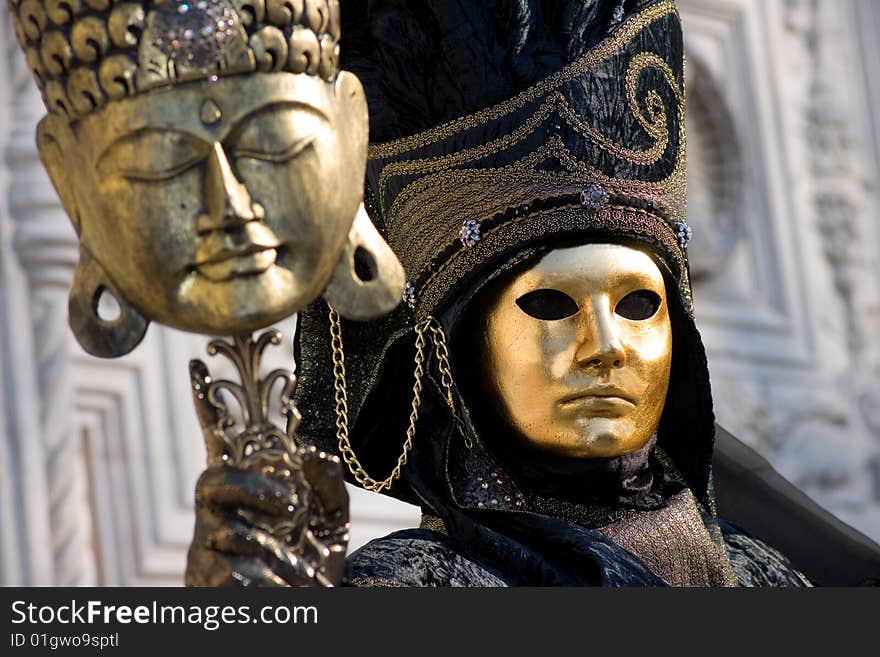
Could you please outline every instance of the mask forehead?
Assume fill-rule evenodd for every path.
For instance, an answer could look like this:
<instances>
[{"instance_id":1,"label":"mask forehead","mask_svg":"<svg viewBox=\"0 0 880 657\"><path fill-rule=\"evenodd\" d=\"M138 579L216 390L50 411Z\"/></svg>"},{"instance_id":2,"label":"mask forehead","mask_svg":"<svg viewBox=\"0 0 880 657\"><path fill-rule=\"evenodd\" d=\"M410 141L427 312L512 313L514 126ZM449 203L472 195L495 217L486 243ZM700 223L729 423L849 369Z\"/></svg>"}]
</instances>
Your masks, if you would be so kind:
<instances>
[{"instance_id":1,"label":"mask forehead","mask_svg":"<svg viewBox=\"0 0 880 657\"><path fill-rule=\"evenodd\" d=\"M643 288L651 290L665 297L665 286L663 276L653 259L642 251L619 244L592 243L573 247L557 249L544 256L534 267L520 275L515 282L513 292L519 294L544 287L558 289L575 297L589 296L596 292Z\"/></svg>"},{"instance_id":2,"label":"mask forehead","mask_svg":"<svg viewBox=\"0 0 880 657\"><path fill-rule=\"evenodd\" d=\"M82 119L76 129L82 141L86 138L92 153L98 157L115 142L143 130L168 130L188 134L205 142L222 141L248 116L270 106L286 103L297 105L328 121L335 115L333 86L312 76L283 73L272 73L220 78L216 82L198 81L155 90L151 93L124 99L108 104L103 110Z\"/></svg>"}]
</instances>

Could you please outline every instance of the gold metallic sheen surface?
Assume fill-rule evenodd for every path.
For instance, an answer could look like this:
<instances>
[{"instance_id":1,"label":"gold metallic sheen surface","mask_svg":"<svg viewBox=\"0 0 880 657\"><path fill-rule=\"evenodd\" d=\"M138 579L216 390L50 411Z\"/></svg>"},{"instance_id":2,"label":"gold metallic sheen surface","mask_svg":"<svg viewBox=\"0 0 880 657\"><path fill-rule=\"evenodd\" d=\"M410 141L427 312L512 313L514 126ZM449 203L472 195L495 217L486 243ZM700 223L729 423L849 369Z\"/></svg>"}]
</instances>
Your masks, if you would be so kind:
<instances>
[{"instance_id":1,"label":"gold metallic sheen surface","mask_svg":"<svg viewBox=\"0 0 880 657\"><path fill-rule=\"evenodd\" d=\"M74 123L50 114L39 124L38 141L41 157L78 232L82 249L99 265L114 290L148 319L186 330L212 334L240 334L272 324L304 306L322 293L335 269L361 202L367 143L367 107L362 87L355 76L342 71L333 83L312 75L277 72L187 82L111 102Z\"/></svg>"},{"instance_id":2,"label":"gold metallic sheen surface","mask_svg":"<svg viewBox=\"0 0 880 657\"><path fill-rule=\"evenodd\" d=\"M616 244L589 244L552 251L533 267L518 274L504 286L487 311L483 337L487 359L488 386L498 409L526 444L555 455L582 458L619 456L644 446L656 430L665 402L671 365L672 335L663 276L654 261L642 251ZM517 305L517 299L530 292L547 288L568 295L578 305L575 313L561 319L543 320L530 316ZM648 289L661 297L657 313L646 319L632 321L614 312L619 302L631 292Z\"/></svg>"},{"instance_id":3,"label":"gold metallic sheen surface","mask_svg":"<svg viewBox=\"0 0 880 657\"><path fill-rule=\"evenodd\" d=\"M374 318L391 310L401 301L406 280L403 269L396 256L372 223L363 205L361 205L351 228L346 245L323 295L328 304L341 315L352 320L364 320ZM359 260L362 271L357 270Z\"/></svg>"}]
</instances>

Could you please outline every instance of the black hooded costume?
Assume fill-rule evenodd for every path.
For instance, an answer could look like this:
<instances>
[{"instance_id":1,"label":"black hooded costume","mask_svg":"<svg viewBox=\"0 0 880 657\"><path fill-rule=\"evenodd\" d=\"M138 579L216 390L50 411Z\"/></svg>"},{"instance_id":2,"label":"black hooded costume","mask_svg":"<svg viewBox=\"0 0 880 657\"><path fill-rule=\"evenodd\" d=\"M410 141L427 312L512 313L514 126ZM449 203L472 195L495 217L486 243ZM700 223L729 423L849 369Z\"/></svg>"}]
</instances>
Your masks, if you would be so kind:
<instances>
[{"instance_id":1,"label":"black hooded costume","mask_svg":"<svg viewBox=\"0 0 880 657\"><path fill-rule=\"evenodd\" d=\"M301 315L297 333L298 406L305 410L299 437L323 449L358 459L363 469L356 482L390 472L399 458L411 414L417 409L416 431L400 477L382 491L423 508L423 526L371 542L349 557L349 581L356 585L698 585L810 585L780 552L716 517L711 466L715 426L705 353L694 322L686 249L683 43L677 9L669 0L489 0L480 3L451 0L373 0L342 3L342 65L362 79L370 105L371 137L366 190L368 214L402 261L408 280L405 303L387 317L369 322L332 321L322 300ZM666 404L655 439L638 452L613 459L578 460L535 456L518 448L481 397L479 351L474 349L468 327L495 283L555 248L593 241L627 244L651 254L666 279L673 333L673 362ZM412 375L416 352L424 353L423 376ZM443 368L446 346L451 373ZM421 390L413 404L414 381Z\"/></svg>"}]
</instances>

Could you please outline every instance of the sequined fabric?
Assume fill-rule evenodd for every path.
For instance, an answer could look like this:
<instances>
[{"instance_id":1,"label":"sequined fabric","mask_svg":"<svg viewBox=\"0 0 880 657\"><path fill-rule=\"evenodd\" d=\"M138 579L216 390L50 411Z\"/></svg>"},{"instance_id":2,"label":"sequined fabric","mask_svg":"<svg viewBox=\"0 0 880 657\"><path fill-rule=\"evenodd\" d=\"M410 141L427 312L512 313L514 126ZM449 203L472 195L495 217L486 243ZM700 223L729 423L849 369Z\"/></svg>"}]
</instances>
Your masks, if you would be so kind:
<instances>
[{"instance_id":1,"label":"sequined fabric","mask_svg":"<svg viewBox=\"0 0 880 657\"><path fill-rule=\"evenodd\" d=\"M651 569L672 586L736 586L737 579L725 553L721 552L713 542L698 511L691 492L686 489L675 496L662 508L652 511L632 512L625 518L596 530L639 558Z\"/></svg>"},{"instance_id":2,"label":"sequined fabric","mask_svg":"<svg viewBox=\"0 0 880 657\"><path fill-rule=\"evenodd\" d=\"M667 584L674 586L734 586L737 582L715 519L699 506L672 461L652 440L642 450L622 457L589 460L581 462L535 455L526 463L527 455L509 445L500 453L490 453L483 444L510 445L510 437L494 435L484 428L480 442L466 449L450 449L448 467L452 496L459 506L477 510L526 513L562 520L593 531L636 558ZM433 526L438 521L428 516Z\"/></svg>"},{"instance_id":3,"label":"sequined fabric","mask_svg":"<svg viewBox=\"0 0 880 657\"><path fill-rule=\"evenodd\" d=\"M437 586L452 587L481 586L485 587L508 586L508 582L485 565L474 562L450 547L441 535L423 530L407 530L371 542L350 557L350 583L355 586L403 586L418 587Z\"/></svg>"},{"instance_id":4,"label":"sequined fabric","mask_svg":"<svg viewBox=\"0 0 880 657\"><path fill-rule=\"evenodd\" d=\"M650 571L636 558L609 541L598 536L590 543L580 567L558 569L541 553L522 543L513 543L492 532L484 533L481 544L488 548L480 552L464 546L447 535L423 529L412 529L396 532L383 538L372 541L350 556L347 583L354 586L445 587L570 586L663 586L664 582Z\"/></svg>"}]
</instances>

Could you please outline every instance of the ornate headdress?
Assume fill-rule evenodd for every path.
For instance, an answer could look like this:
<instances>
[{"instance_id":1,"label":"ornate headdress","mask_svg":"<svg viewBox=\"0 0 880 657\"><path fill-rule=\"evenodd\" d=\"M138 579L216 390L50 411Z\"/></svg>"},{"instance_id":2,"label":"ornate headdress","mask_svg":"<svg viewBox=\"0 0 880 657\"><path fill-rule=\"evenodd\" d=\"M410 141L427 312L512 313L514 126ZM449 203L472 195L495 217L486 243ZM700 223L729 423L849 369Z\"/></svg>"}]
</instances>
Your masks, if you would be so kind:
<instances>
[{"instance_id":1,"label":"ornate headdress","mask_svg":"<svg viewBox=\"0 0 880 657\"><path fill-rule=\"evenodd\" d=\"M622 21L603 41L591 47L589 40L572 38L567 51L555 53L566 64L512 97L414 134L371 146L367 182L373 198L372 214L378 214L390 243L402 259L411 287L410 299L419 319L435 313L452 289L475 268L533 240L546 241L556 235L608 232L648 242L663 253L690 309L690 288L686 267L685 172L684 99L680 33L677 12L672 2L657 2ZM393 75L390 82L375 78L381 89L371 89L371 100L394 105ZM457 82L437 77L437 71L425 72L440 84ZM374 124L372 135L389 126Z\"/></svg>"},{"instance_id":2,"label":"ornate headdress","mask_svg":"<svg viewBox=\"0 0 880 657\"><path fill-rule=\"evenodd\" d=\"M675 4L668 0L565 2L541 1L492 3L491 7L448 2L397 2L389 0L344 13L344 64L364 82L371 110L371 146L367 172L368 210L407 270L407 307L381 322L355 328L331 320L336 348L345 340L348 394L343 396L346 424L318 395L330 386L326 308L314 307L301 318L301 406L311 412L302 432L326 449L332 447L335 433L343 456L357 453L354 476L363 486L365 471L390 468L406 416L392 411L394 389L412 352L403 338L415 331L417 362L428 336L440 337L434 360L438 397L447 399L460 426L468 402L456 403L449 372L459 377L472 363L449 361L441 345L444 331L456 341L456 328L464 308L488 280L559 245L598 240L634 244L651 252L679 294L669 291L675 337L672 378L657 443L670 454L700 500L711 508L710 463L714 422L704 350L694 324L686 248L691 233L685 218L684 58L680 23ZM447 459L438 445L422 445L426 461ZM352 424L350 444L337 426Z\"/></svg>"},{"instance_id":3,"label":"ornate headdress","mask_svg":"<svg viewBox=\"0 0 880 657\"><path fill-rule=\"evenodd\" d=\"M284 71L313 74L331 81L337 73L340 33L338 0L141 0L127 3L114 0L8 0L15 30L29 66L42 93L48 111L77 119L108 102L177 82L258 71Z\"/></svg>"}]
</instances>

